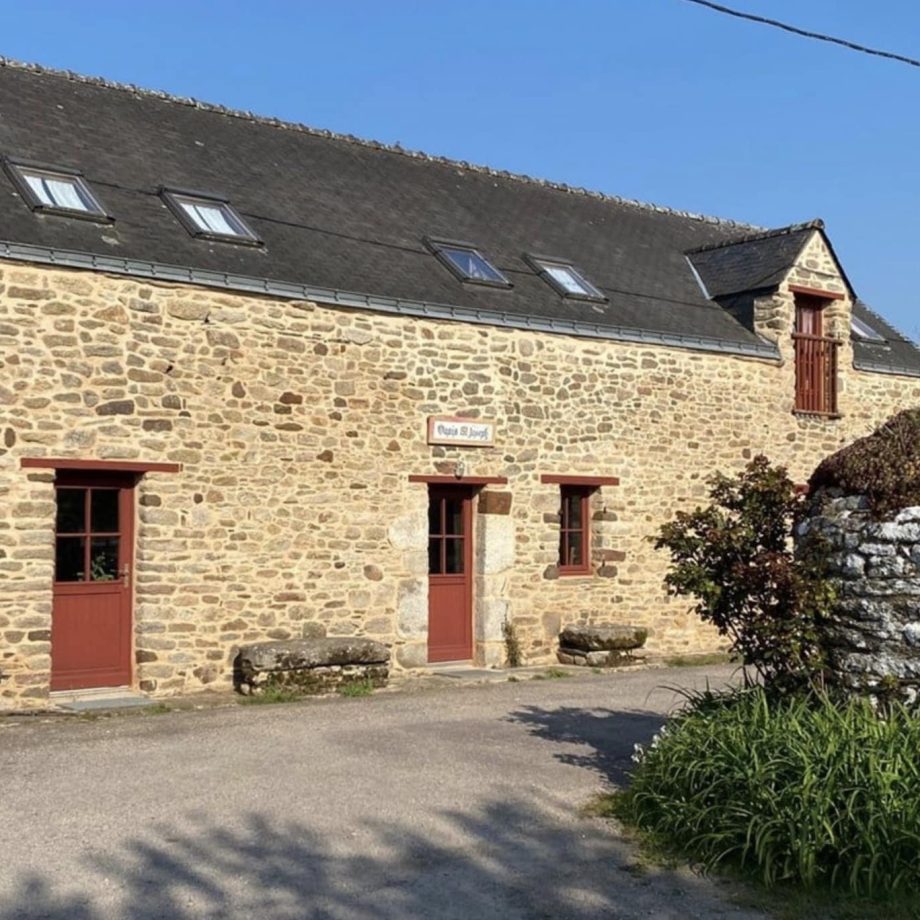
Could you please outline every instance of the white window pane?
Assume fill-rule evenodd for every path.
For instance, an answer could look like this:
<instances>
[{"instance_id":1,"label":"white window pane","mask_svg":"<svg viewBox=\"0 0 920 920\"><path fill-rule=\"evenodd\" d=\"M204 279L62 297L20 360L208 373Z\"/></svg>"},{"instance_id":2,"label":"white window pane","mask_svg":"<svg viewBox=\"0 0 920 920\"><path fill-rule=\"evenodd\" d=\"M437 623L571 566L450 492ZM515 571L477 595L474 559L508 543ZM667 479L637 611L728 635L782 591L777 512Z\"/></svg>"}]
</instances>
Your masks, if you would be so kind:
<instances>
[{"instance_id":1,"label":"white window pane","mask_svg":"<svg viewBox=\"0 0 920 920\"><path fill-rule=\"evenodd\" d=\"M42 177L32 174L23 174L23 177L31 190L36 197L42 204L50 206L54 203Z\"/></svg>"},{"instance_id":2,"label":"white window pane","mask_svg":"<svg viewBox=\"0 0 920 920\"><path fill-rule=\"evenodd\" d=\"M851 319L851 331L858 337L874 341L885 341L884 337L868 324L854 316Z\"/></svg>"},{"instance_id":3,"label":"white window pane","mask_svg":"<svg viewBox=\"0 0 920 920\"><path fill-rule=\"evenodd\" d=\"M44 172L20 170L20 174L40 204L50 208L57 208L87 212L94 211L101 213L101 210L89 194L81 190L80 180L75 177Z\"/></svg>"},{"instance_id":4,"label":"white window pane","mask_svg":"<svg viewBox=\"0 0 920 920\"><path fill-rule=\"evenodd\" d=\"M591 293L588 289L570 269L563 266L546 265L545 268L547 274L551 276L562 289L569 293L584 294Z\"/></svg>"},{"instance_id":5,"label":"white window pane","mask_svg":"<svg viewBox=\"0 0 920 920\"><path fill-rule=\"evenodd\" d=\"M75 182L71 180L48 177L45 182L55 206L68 209L85 211L89 209L77 190Z\"/></svg>"},{"instance_id":6,"label":"white window pane","mask_svg":"<svg viewBox=\"0 0 920 920\"><path fill-rule=\"evenodd\" d=\"M504 282L503 276L475 251L451 248L444 248L442 251L466 278L476 280Z\"/></svg>"},{"instance_id":7,"label":"white window pane","mask_svg":"<svg viewBox=\"0 0 920 920\"><path fill-rule=\"evenodd\" d=\"M236 228L229 222L222 208L218 206L206 205L198 205L198 212L207 228L210 232L229 235L238 235Z\"/></svg>"},{"instance_id":8,"label":"white window pane","mask_svg":"<svg viewBox=\"0 0 920 920\"><path fill-rule=\"evenodd\" d=\"M240 235L238 231L228 220L221 206L208 204L202 202L180 201L181 205L194 223L199 229L206 232L224 235Z\"/></svg>"}]
</instances>

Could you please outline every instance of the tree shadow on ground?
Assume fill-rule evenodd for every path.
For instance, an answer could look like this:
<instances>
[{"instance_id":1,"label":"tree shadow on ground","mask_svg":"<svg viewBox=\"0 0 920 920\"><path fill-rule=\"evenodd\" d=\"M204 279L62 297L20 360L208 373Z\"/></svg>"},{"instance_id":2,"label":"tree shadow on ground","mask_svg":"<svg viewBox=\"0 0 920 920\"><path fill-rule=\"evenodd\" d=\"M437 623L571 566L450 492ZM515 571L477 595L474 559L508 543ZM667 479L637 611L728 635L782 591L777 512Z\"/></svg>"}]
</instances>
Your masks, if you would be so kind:
<instances>
[{"instance_id":1,"label":"tree shadow on ground","mask_svg":"<svg viewBox=\"0 0 920 920\"><path fill-rule=\"evenodd\" d=\"M166 824L148 830L113 857L87 858L78 893L62 880L56 889L38 872L24 878L0 903L1 920L110 920L181 920L203 917L311 918L337 920L397 920L434 917L449 920L532 920L536 918L655 918L685 920L689 917L748 916L717 900L706 881L664 870L639 871L625 843L593 821L578 819L561 826L557 816L548 821L546 803L498 802L475 814L456 812L441 816L450 834L419 830L382 819L363 829L357 840L348 828L331 841L296 821L279 823L251 814L227 828L208 820L183 830Z\"/></svg>"},{"instance_id":2,"label":"tree shadow on ground","mask_svg":"<svg viewBox=\"0 0 920 920\"><path fill-rule=\"evenodd\" d=\"M331 920L403 920L417 918L452 920L594 920L598 918L655 918L661 920L719 917L761 917L731 906L718 896L716 884L686 872L646 867L637 861L632 848L607 822L583 817L563 788L553 793L527 785L527 763L521 763L519 781L473 807L421 811L414 819L380 802L375 819L322 832L309 825L311 804L324 794L322 788L306 787L295 807L298 819L277 820L240 808L221 815L176 811L175 818L142 828L129 842L106 848L105 841L88 841L80 872L68 878L50 866L21 875L6 893L0 892L0 920L181 920L240 917ZM623 782L635 743L647 743L664 719L658 713L527 707L507 717L538 737L559 747L554 756L570 766L595 771L606 784Z\"/></svg>"},{"instance_id":3,"label":"tree shadow on ground","mask_svg":"<svg viewBox=\"0 0 920 920\"><path fill-rule=\"evenodd\" d=\"M587 709L572 707L545 708L530 706L511 713L508 718L527 727L530 733L559 747L554 755L560 762L592 770L600 775L605 782L621 787L627 782L636 745L646 745L667 720L661 713L638 711L617 711L605 708Z\"/></svg>"}]
</instances>

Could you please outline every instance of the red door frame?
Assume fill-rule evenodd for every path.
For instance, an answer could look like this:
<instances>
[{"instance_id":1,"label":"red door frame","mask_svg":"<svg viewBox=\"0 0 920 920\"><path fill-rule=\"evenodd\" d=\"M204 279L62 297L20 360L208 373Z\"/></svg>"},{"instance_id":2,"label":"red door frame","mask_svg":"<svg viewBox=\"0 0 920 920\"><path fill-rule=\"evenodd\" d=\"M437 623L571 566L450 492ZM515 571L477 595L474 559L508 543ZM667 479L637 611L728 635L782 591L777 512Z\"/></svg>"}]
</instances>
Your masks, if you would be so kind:
<instances>
[{"instance_id":1,"label":"red door frame","mask_svg":"<svg viewBox=\"0 0 920 920\"><path fill-rule=\"evenodd\" d=\"M118 489L118 577L110 581L58 581L55 573L53 584L53 603L51 641L51 691L113 686L130 686L132 681L133 617L133 594L131 583L134 559L134 517L135 491L138 475L102 472L58 470L55 483L55 491L71 488ZM88 519L84 526L85 538L90 545L91 524ZM91 598L98 598L98 604L87 603ZM95 634L89 634L82 627L96 630ZM58 537L55 525L55 552ZM100 648L104 661L100 663Z\"/></svg>"},{"instance_id":2,"label":"red door frame","mask_svg":"<svg viewBox=\"0 0 920 920\"><path fill-rule=\"evenodd\" d=\"M475 491L469 486L430 485L429 490L429 509L433 502L454 499L461 500L462 556L462 573L445 574L429 571L428 661L433 663L449 661L465 661L473 658L473 517L472 508ZM440 536L439 547L440 569L446 568L446 538L454 536L446 534L446 515L441 511L441 534L432 534L429 527L429 541Z\"/></svg>"}]
</instances>

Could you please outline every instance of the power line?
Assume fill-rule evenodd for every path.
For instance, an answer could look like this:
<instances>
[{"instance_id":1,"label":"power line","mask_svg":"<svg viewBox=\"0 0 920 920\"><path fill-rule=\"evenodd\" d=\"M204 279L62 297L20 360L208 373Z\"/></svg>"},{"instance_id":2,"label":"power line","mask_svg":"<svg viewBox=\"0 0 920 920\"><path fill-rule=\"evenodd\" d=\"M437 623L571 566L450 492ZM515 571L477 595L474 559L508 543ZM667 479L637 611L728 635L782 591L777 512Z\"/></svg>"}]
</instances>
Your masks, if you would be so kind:
<instances>
[{"instance_id":1,"label":"power line","mask_svg":"<svg viewBox=\"0 0 920 920\"><path fill-rule=\"evenodd\" d=\"M780 21L736 10L708 0L685 0L685 2L693 3L733 17L777 28L796 35L841 46L854 51L896 61L920 68L920 60L895 53L868 47L843 39L799 28Z\"/></svg>"}]
</instances>

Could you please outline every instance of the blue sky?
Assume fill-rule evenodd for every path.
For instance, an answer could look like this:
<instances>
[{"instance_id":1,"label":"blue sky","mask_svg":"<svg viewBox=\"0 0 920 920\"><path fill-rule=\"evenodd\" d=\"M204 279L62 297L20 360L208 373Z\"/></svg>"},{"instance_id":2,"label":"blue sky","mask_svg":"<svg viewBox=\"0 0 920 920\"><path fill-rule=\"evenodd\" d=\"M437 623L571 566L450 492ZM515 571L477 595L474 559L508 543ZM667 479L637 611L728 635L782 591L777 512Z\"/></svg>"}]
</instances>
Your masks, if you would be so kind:
<instances>
[{"instance_id":1,"label":"blue sky","mask_svg":"<svg viewBox=\"0 0 920 920\"><path fill-rule=\"evenodd\" d=\"M426 0L278 0L199 2L8 0L0 54L195 97L345 132L679 208L776 226L821 216L859 294L915 337L920 333L920 297L916 280L920 220L920 69L861 55L713 13L680 0L470 0L439 4ZM729 5L920 58L920 5L913 0L730 0Z\"/></svg>"}]
</instances>

